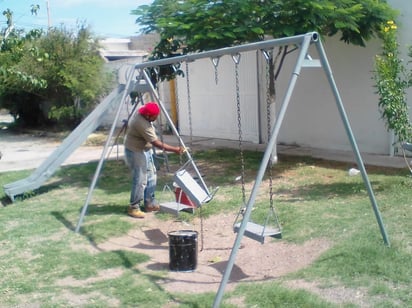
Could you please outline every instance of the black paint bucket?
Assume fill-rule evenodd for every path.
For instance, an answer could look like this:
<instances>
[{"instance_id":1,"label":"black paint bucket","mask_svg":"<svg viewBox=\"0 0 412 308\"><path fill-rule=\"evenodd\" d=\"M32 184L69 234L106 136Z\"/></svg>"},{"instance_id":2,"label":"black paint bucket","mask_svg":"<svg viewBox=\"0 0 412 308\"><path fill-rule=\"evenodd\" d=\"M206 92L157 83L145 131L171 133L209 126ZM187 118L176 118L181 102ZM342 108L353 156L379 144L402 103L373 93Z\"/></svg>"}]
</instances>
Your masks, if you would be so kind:
<instances>
[{"instance_id":1,"label":"black paint bucket","mask_svg":"<svg viewBox=\"0 0 412 308\"><path fill-rule=\"evenodd\" d=\"M197 232L190 230L181 230L177 231L173 231L168 233L169 239L169 270L174 271L190 272L195 270L197 265Z\"/></svg>"}]
</instances>

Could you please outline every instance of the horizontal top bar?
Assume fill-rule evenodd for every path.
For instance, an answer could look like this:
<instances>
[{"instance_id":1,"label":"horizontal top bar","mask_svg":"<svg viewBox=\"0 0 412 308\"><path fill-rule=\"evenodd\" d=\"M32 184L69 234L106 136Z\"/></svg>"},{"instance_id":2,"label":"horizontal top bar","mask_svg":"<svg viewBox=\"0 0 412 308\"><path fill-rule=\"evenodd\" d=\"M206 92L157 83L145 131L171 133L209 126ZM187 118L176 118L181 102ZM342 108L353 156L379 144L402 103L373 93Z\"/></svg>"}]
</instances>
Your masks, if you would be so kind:
<instances>
[{"instance_id":1,"label":"horizontal top bar","mask_svg":"<svg viewBox=\"0 0 412 308\"><path fill-rule=\"evenodd\" d=\"M235 46L218 49L196 53L179 56L157 60L136 64L135 67L137 69L160 66L164 65L175 64L183 62L188 62L204 58L217 58L223 55L230 55L242 52L254 50L263 50L277 46L292 44L301 44L304 39L310 38L311 42L316 42L319 38L319 34L316 32L310 32L305 34L294 36L262 41Z\"/></svg>"}]
</instances>

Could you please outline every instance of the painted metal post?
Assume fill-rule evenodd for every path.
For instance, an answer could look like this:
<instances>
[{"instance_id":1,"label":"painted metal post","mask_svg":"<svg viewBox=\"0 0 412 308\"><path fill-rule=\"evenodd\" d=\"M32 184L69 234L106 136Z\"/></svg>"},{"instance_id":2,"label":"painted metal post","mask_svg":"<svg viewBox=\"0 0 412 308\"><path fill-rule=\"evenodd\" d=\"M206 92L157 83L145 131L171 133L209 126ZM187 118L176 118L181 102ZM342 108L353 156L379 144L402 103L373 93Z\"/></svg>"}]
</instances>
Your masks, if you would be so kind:
<instances>
[{"instance_id":1,"label":"painted metal post","mask_svg":"<svg viewBox=\"0 0 412 308\"><path fill-rule=\"evenodd\" d=\"M126 100L125 99L129 92L131 84L135 75L135 70L131 69L130 73L128 78L127 85L122 96L122 98L119 102L119 105L108 136L104 147L97 167L91 184L88 193L86 200L81 212L75 231L77 234L79 231L81 226L89 204L92 197L93 192L96 185L101 172L102 167L105 160L106 155L108 151L109 145L113 136L117 121L118 121L122 107L122 103Z\"/></svg>"},{"instance_id":2,"label":"painted metal post","mask_svg":"<svg viewBox=\"0 0 412 308\"><path fill-rule=\"evenodd\" d=\"M363 180L367 190L372 206L374 212L385 244L390 247L390 242L374 195L367 173L356 142L351 128L338 90L334 79L333 74L326 56L323 46L319 40L316 45L320 58L321 63L334 95L338 109L351 145L357 161L358 167L361 172Z\"/></svg>"}]
</instances>

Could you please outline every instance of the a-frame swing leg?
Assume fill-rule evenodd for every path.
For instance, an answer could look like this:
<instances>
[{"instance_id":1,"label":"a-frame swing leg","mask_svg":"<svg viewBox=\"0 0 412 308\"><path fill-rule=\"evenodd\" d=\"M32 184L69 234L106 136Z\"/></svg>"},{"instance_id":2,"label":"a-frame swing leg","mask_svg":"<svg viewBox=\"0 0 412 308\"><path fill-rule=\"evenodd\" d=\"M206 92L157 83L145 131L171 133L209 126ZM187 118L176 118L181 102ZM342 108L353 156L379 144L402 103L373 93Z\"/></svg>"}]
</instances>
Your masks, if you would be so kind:
<instances>
[{"instance_id":1,"label":"a-frame swing leg","mask_svg":"<svg viewBox=\"0 0 412 308\"><path fill-rule=\"evenodd\" d=\"M116 124L120 116L121 109L126 97L130 91L131 85L135 75L135 70L132 70L128 78L127 85L124 92L121 100L119 101L119 105L108 136L104 147L97 167L91 184L89 188L88 194L85 202L82 208L80 216L76 227L74 232L78 233L83 222L84 217L86 213L99 177L109 148L110 143L116 127Z\"/></svg>"},{"instance_id":2,"label":"a-frame swing leg","mask_svg":"<svg viewBox=\"0 0 412 308\"><path fill-rule=\"evenodd\" d=\"M344 108L343 103L338 90L328 61L323 46L319 40L316 44L316 47L319 54L321 63L331 88L343 123L348 137L350 142L357 161L358 167L361 172L364 183L367 189L368 195L380 229L381 234L386 245L390 247L390 242L378 207L377 202L375 197L362 159L349 122L346 112Z\"/></svg>"}]
</instances>

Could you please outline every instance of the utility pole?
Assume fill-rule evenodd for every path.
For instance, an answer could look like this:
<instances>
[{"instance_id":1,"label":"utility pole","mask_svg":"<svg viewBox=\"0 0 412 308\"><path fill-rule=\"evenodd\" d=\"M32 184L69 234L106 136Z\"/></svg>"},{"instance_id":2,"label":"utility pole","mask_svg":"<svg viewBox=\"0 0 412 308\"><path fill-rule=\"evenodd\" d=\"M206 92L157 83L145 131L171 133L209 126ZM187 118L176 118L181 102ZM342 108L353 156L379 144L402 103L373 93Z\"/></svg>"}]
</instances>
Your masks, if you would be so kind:
<instances>
[{"instance_id":1,"label":"utility pole","mask_svg":"<svg viewBox=\"0 0 412 308\"><path fill-rule=\"evenodd\" d=\"M48 23L48 29L52 28L51 27L51 20L50 11L49 2L50 1L46 0L47 13Z\"/></svg>"}]
</instances>

